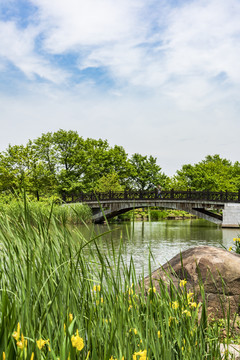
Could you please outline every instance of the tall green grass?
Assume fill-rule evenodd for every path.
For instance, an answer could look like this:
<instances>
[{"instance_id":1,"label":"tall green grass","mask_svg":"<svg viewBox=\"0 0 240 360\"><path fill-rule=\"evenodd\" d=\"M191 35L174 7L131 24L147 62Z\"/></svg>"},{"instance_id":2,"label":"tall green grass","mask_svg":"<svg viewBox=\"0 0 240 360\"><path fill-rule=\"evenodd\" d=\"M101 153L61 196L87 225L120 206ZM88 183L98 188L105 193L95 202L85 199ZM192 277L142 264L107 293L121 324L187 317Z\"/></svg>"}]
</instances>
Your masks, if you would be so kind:
<instances>
[{"instance_id":1,"label":"tall green grass","mask_svg":"<svg viewBox=\"0 0 240 360\"><path fill-rule=\"evenodd\" d=\"M164 283L160 283L161 293L156 293L154 286L146 293L143 286L143 277L137 280L133 260L128 267L124 264L120 249L117 254L112 246L108 255L102 254L99 244L100 237L93 234L91 240L87 242L77 228L73 237L67 225L56 217L52 208L47 217L34 209L25 201L22 212L1 212L0 217L0 296L1 300L0 317L0 358L13 359L81 359L104 360L115 359L119 360L174 359L220 359L219 342L220 328L216 322L213 327L207 325L205 303L196 307L193 295L188 293L184 284L179 292L172 286L168 289Z\"/></svg>"},{"instance_id":2,"label":"tall green grass","mask_svg":"<svg viewBox=\"0 0 240 360\"><path fill-rule=\"evenodd\" d=\"M51 212L56 220L58 220L61 222L72 224L79 224L87 222L91 222L92 214L91 209L86 205L80 203L72 204L62 204L56 203L50 200L44 201L28 201L29 219L31 218L32 223L37 219L38 223L38 216L43 220L47 221ZM13 198L8 202L0 202L0 213L4 213L10 216L21 219L24 209L24 201L20 198ZM34 216L31 215L34 214Z\"/></svg>"}]
</instances>

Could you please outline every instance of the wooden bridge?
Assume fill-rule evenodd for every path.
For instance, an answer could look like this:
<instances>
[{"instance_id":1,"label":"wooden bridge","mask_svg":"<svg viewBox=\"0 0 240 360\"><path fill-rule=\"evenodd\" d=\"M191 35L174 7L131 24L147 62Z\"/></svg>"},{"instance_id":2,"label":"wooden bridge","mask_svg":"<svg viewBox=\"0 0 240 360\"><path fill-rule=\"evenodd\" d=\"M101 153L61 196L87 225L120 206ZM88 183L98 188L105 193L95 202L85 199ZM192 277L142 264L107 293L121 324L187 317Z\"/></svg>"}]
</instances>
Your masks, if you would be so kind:
<instances>
[{"instance_id":1,"label":"wooden bridge","mask_svg":"<svg viewBox=\"0 0 240 360\"><path fill-rule=\"evenodd\" d=\"M225 227L239 227L240 223L240 192L226 192L194 191L190 190L184 191L177 191L173 190L167 191L163 191L159 195L157 190L151 191L130 191L118 192L96 193L82 193L78 195L72 196L71 202L80 202L88 204L92 208L93 214L93 222L100 223L106 220L133 209L139 208L152 207L168 208L182 210ZM220 215L218 211L222 210Z\"/></svg>"}]
</instances>

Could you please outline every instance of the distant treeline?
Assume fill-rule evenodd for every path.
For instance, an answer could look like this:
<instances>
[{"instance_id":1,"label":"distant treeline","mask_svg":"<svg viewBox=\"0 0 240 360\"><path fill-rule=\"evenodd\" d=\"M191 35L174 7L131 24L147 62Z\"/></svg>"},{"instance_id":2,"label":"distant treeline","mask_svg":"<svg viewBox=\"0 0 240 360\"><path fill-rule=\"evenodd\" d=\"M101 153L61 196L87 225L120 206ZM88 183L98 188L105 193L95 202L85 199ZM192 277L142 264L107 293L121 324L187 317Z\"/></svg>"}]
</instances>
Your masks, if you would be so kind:
<instances>
[{"instance_id":1,"label":"distant treeline","mask_svg":"<svg viewBox=\"0 0 240 360\"><path fill-rule=\"evenodd\" d=\"M160 183L162 188L168 190L172 188L182 190L190 189L195 190L226 191L238 191L240 187L240 162L233 163L229 160L223 159L218 155L208 156L202 161L194 165L185 165L171 178L165 175L153 156L147 156L135 153L130 158L122 146L110 146L107 140L84 139L75 131L66 131L61 129L53 133L49 132L34 140L29 140L26 145L9 145L7 149L0 154L0 195L7 196L25 191L29 195L37 199L55 196L61 197L75 193L95 191L118 191L132 189L144 190L153 189Z\"/></svg>"}]
</instances>

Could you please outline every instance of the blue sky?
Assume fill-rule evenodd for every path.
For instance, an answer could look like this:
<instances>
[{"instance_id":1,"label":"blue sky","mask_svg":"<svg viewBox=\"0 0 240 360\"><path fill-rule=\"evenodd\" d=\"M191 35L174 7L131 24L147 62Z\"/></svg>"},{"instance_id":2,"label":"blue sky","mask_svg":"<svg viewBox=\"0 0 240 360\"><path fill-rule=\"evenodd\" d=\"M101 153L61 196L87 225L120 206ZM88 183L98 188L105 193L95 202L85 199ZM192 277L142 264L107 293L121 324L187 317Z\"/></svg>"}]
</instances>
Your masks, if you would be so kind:
<instances>
[{"instance_id":1,"label":"blue sky","mask_svg":"<svg viewBox=\"0 0 240 360\"><path fill-rule=\"evenodd\" d=\"M4 150L9 144L23 144L49 131L55 131L60 128L79 131L80 136L107 139L111 145L122 145L130 155L136 152L157 157L159 164L164 172L171 175L184 164L198 162L207 155L216 153L233 161L239 161L240 106L239 101L240 79L240 0L174 0L122 0L118 3L114 0L0 0L0 119L1 123L0 150Z\"/></svg>"}]
</instances>

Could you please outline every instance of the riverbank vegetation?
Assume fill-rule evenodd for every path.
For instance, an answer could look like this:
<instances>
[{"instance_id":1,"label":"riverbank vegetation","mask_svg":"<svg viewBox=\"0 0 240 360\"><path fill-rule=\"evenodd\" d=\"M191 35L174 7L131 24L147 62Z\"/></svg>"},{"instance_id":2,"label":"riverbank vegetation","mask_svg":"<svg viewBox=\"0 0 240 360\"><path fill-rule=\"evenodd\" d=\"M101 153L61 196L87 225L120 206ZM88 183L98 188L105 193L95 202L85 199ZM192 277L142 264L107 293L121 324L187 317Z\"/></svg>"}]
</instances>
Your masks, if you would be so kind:
<instances>
[{"instance_id":1,"label":"riverbank vegetation","mask_svg":"<svg viewBox=\"0 0 240 360\"><path fill-rule=\"evenodd\" d=\"M173 188L177 190L183 190L238 191L240 187L240 162L233 163L227 159L223 159L218 155L208 155L205 159L194 165L186 164L179 169L173 177L167 177L157 163L157 159L152 156L141 155L136 153L129 156L121 145L110 146L107 140L84 139L75 131L66 131L61 129L55 132L43 134L35 140L29 140L26 145L11 145L4 151L0 152L0 197L7 196L12 193L19 193L26 191L28 195L38 200L54 196L64 201L72 195L76 195L82 192L98 192L132 190L148 190L156 188L159 183L164 191Z\"/></svg>"},{"instance_id":2,"label":"riverbank vegetation","mask_svg":"<svg viewBox=\"0 0 240 360\"><path fill-rule=\"evenodd\" d=\"M25 201L21 212L17 216L15 211L11 213L0 212L0 250L1 254L0 271L0 297L1 301L0 322L0 359L59 359L110 360L196 359L221 359L219 343L228 343L234 327L227 319L220 322L208 323L204 295L202 291L203 302L197 305L194 295L186 290L186 282L182 281L178 290L171 286L170 293L164 284L160 282L161 296L153 286L146 294L143 287L144 273L140 278L136 277L133 260L128 267L124 262L121 253L122 244L117 254L110 245L106 255L101 252L101 236L93 234L88 242L76 228L74 236L67 226L56 218L50 210L47 221ZM151 273L151 262L149 258L149 273Z\"/></svg>"},{"instance_id":3,"label":"riverbank vegetation","mask_svg":"<svg viewBox=\"0 0 240 360\"><path fill-rule=\"evenodd\" d=\"M48 220L50 213L53 218L60 223L69 224L80 224L87 223L91 222L92 218L92 212L90 208L86 205L80 203L74 204L61 204L60 200L56 198L50 198L48 199L42 199L42 201L37 201L28 199L29 218L31 218L31 222L33 226L36 225L36 219L40 218L44 221L48 222ZM0 213L3 215L13 217L17 219L21 219L23 214L25 210L24 203L24 198L19 196L7 196L0 198Z\"/></svg>"},{"instance_id":4,"label":"riverbank vegetation","mask_svg":"<svg viewBox=\"0 0 240 360\"><path fill-rule=\"evenodd\" d=\"M177 220L194 219L197 217L181 210L167 209L163 209L149 208L143 209L141 208L139 209L132 210L124 214L118 216L116 220L114 217L114 221L118 220L123 221L156 221L169 219L173 220Z\"/></svg>"}]
</instances>

